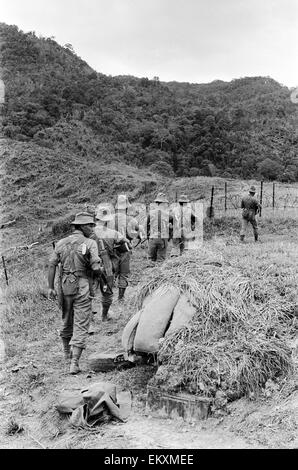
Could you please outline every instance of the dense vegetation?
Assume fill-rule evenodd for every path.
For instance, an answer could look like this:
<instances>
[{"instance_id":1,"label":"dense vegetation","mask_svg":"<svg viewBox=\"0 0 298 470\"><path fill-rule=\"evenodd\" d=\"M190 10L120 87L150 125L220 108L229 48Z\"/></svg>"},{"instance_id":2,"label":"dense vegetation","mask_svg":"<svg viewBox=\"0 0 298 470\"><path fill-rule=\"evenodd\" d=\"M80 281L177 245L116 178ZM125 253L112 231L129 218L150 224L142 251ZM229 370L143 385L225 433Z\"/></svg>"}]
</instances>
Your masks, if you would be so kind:
<instances>
[{"instance_id":1,"label":"dense vegetation","mask_svg":"<svg viewBox=\"0 0 298 470\"><path fill-rule=\"evenodd\" d=\"M25 34L16 27L0 24L0 33L2 76L6 89L3 123L4 135L16 140L33 141L36 145L55 150L71 152L87 160L91 157L100 161L117 161L142 168L146 167L154 173L170 176L214 176L275 179L283 181L298 181L298 107L290 101L290 90L268 77L241 78L230 82L215 81L209 84L161 83L156 76L153 80L127 76L111 77L96 72L77 56L70 45L60 46L51 38L38 37L32 32Z\"/></svg>"}]
</instances>

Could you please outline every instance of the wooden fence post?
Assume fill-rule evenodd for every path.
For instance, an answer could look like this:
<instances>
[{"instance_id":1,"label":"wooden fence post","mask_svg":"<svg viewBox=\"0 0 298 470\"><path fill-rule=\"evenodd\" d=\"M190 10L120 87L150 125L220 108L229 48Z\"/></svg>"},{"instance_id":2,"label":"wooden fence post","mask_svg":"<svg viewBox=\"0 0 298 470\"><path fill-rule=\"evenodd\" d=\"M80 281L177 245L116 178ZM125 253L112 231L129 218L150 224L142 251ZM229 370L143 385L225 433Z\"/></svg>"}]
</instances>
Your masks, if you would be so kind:
<instances>
[{"instance_id":1,"label":"wooden fence post","mask_svg":"<svg viewBox=\"0 0 298 470\"><path fill-rule=\"evenodd\" d=\"M208 209L208 214L207 214L209 218L213 218L214 216L213 202L214 196L214 186L212 186L211 192L210 207Z\"/></svg>"},{"instance_id":2,"label":"wooden fence post","mask_svg":"<svg viewBox=\"0 0 298 470\"><path fill-rule=\"evenodd\" d=\"M8 277L6 268L5 259L3 255L2 256L2 260L4 272L6 281L6 285L8 286Z\"/></svg>"},{"instance_id":3,"label":"wooden fence post","mask_svg":"<svg viewBox=\"0 0 298 470\"><path fill-rule=\"evenodd\" d=\"M261 181L261 185L260 198L260 204L261 206L259 215L261 218L262 212L262 208L263 192L263 181Z\"/></svg>"}]
</instances>

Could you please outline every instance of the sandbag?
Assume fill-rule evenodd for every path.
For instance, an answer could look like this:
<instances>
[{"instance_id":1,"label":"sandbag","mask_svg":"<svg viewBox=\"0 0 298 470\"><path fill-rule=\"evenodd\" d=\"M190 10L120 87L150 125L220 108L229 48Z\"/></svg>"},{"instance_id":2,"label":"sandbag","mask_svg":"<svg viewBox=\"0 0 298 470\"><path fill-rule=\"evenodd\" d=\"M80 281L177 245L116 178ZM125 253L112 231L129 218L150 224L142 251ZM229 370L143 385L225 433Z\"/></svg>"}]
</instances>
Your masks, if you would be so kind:
<instances>
[{"instance_id":1,"label":"sandbag","mask_svg":"<svg viewBox=\"0 0 298 470\"><path fill-rule=\"evenodd\" d=\"M129 353L129 352L133 351L134 341L135 336L142 310L140 310L130 319L124 328L122 335L122 345L125 351L125 352Z\"/></svg>"},{"instance_id":2,"label":"sandbag","mask_svg":"<svg viewBox=\"0 0 298 470\"><path fill-rule=\"evenodd\" d=\"M139 321L134 341L134 349L136 352L157 353L159 348L159 340L163 337L169 321L180 294L178 289L173 286L162 286L152 293L152 299L147 303L145 302Z\"/></svg>"},{"instance_id":3,"label":"sandbag","mask_svg":"<svg viewBox=\"0 0 298 470\"><path fill-rule=\"evenodd\" d=\"M185 295L181 295L174 309L172 319L169 327L164 336L166 336L181 328L189 323L195 314L196 310L194 306L192 306L188 299Z\"/></svg>"}]
</instances>

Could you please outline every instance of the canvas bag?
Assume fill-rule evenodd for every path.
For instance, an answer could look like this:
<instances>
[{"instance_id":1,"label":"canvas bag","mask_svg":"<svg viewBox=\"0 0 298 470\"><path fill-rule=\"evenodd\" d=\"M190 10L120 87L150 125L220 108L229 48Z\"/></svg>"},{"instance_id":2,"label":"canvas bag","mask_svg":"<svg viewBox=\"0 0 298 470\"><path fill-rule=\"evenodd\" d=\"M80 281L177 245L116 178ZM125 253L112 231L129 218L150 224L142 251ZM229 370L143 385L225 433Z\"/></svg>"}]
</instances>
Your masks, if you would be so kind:
<instances>
[{"instance_id":1,"label":"canvas bag","mask_svg":"<svg viewBox=\"0 0 298 470\"><path fill-rule=\"evenodd\" d=\"M116 391L116 385L105 382L97 382L81 390L68 390L64 391L60 394L56 408L60 413L67 414L71 413L70 422L74 427L85 427L89 428L95 425L115 418L123 422L123 419L117 402Z\"/></svg>"},{"instance_id":2,"label":"canvas bag","mask_svg":"<svg viewBox=\"0 0 298 470\"><path fill-rule=\"evenodd\" d=\"M141 313L134 340L134 350L137 352L151 353L153 354L158 352L159 348L159 340L163 337L175 306L179 298L180 294L179 290L175 287L170 285L164 285L155 290L151 295L153 295L149 302L144 305Z\"/></svg>"}]
</instances>

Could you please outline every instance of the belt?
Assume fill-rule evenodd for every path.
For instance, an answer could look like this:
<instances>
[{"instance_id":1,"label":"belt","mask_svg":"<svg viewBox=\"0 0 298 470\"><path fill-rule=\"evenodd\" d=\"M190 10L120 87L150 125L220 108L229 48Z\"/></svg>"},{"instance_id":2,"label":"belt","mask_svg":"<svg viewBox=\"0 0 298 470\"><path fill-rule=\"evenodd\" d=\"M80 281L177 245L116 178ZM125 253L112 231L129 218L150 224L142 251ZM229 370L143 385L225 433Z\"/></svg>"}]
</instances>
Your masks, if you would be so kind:
<instances>
[{"instance_id":1,"label":"belt","mask_svg":"<svg viewBox=\"0 0 298 470\"><path fill-rule=\"evenodd\" d=\"M88 276L86 272L84 271L83 271L77 270L79 271L71 272L63 271L63 274L72 274L76 276L76 277L80 277L83 278L88 279Z\"/></svg>"}]
</instances>

